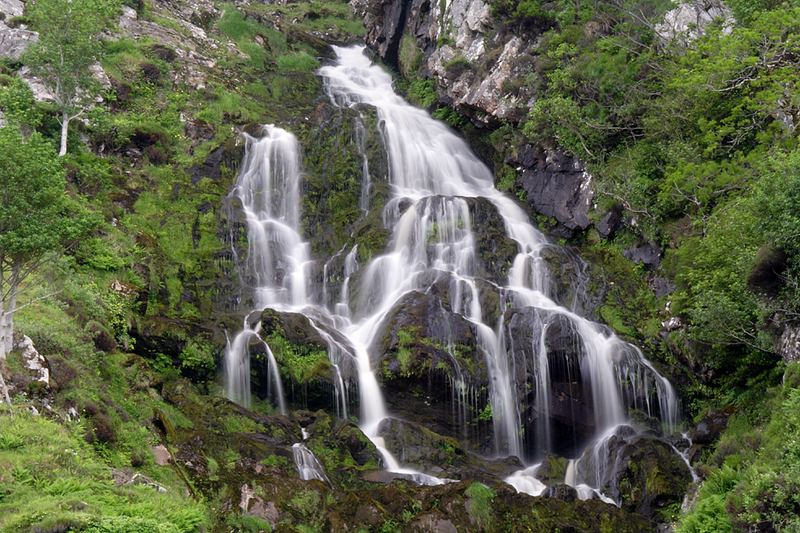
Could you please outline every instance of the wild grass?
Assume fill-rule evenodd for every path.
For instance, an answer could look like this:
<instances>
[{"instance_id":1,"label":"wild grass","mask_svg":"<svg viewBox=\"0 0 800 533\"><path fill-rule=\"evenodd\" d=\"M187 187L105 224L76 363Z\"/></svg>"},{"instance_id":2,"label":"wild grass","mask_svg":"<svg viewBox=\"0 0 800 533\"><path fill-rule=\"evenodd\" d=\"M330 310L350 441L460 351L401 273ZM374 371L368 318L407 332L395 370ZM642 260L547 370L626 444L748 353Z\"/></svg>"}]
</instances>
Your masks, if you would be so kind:
<instances>
[{"instance_id":1,"label":"wild grass","mask_svg":"<svg viewBox=\"0 0 800 533\"><path fill-rule=\"evenodd\" d=\"M93 532L138 532L151 531L172 533L197 531L209 524L209 519L202 505L185 498L177 487L162 493L143 485L116 486L112 480L110 471L94 449L80 437L85 427L79 422L65 426L29 413L20 405L11 410L0 415L3 432L0 441L0 483L4 489L0 501L0 530L6 532L79 530Z\"/></svg>"}]
</instances>

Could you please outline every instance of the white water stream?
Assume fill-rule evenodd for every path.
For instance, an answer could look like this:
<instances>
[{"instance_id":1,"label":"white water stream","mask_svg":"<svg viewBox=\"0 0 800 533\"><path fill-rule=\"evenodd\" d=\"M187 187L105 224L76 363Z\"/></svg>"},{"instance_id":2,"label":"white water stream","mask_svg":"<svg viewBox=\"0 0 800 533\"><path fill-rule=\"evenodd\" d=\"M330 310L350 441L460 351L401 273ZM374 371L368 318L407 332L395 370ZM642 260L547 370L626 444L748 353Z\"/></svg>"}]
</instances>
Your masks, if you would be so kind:
<instances>
[{"instance_id":1,"label":"white water stream","mask_svg":"<svg viewBox=\"0 0 800 533\"><path fill-rule=\"evenodd\" d=\"M669 430L678 424L678 403L671 386L634 347L607 330L557 303L542 251L550 245L517 203L494 188L492 174L460 137L422 110L408 104L394 92L390 75L367 58L362 47L335 48L336 63L319 69L328 95L336 107L374 107L388 158L391 196L384 209L384 224L392 233L386 252L359 266L356 245L347 253L340 296L335 302L324 285L322 302L313 302L308 284L309 248L299 234L301 164L297 140L288 132L268 125L261 140L247 137L247 152L233 194L241 200L248 224L248 277L254 286L256 310L268 307L304 313L327 341L336 370L336 403L346 409L346 395L339 367L348 363L357 370L361 429L378 446L388 470L410 476L419 483L433 484L447 481L402 467L386 447L378 429L389 415L369 351L384 322L399 300L412 291L428 289L431 271L451 278L450 310L472 323L488 372L495 452L499 455L525 457L513 346L502 312L497 324L487 323L478 288L476 238L470 212L468 199L482 199L490 203L502 218L507 236L517 244L518 251L505 286L496 288L504 308L533 308L545 320L555 316L568 320L581 343L580 373L591 400L594 424L600 434L626 421L628 408L637 408L660 418ZM531 348L536 357L537 444L543 453L550 449L552 434L549 415L552 395L546 339L548 324L544 323ZM246 325L226 349L226 392L231 399L246 405L249 401L249 347L258 331ZM363 157L360 207L367 211L372 177L364 148L366 132L361 114L355 130ZM542 483L535 479L535 466L516 473L508 481L520 490L540 491ZM357 301L351 306L351 276L359 270ZM454 388L453 398L469 397L460 381ZM576 478L571 483L577 488L589 480ZM278 389L280 382L276 368L270 368ZM323 330L322 325L337 332L336 339ZM277 366L272 356L268 364Z\"/></svg>"}]
</instances>

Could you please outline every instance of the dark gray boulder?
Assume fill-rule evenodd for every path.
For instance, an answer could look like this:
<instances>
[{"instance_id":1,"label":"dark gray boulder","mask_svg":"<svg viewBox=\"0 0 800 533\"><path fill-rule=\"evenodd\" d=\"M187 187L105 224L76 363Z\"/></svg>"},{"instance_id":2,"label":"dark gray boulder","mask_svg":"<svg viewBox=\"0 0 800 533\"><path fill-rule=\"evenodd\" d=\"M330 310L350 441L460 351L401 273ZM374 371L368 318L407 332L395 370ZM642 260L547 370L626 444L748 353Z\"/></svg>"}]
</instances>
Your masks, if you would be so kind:
<instances>
[{"instance_id":1,"label":"dark gray boulder","mask_svg":"<svg viewBox=\"0 0 800 533\"><path fill-rule=\"evenodd\" d=\"M590 185L591 177L585 170L582 163L576 158L557 151L537 151L525 146L520 155L523 169L518 179L518 183L526 193L528 205L536 211L547 216L555 218L566 236L576 230L584 230L590 226L589 213L593 196Z\"/></svg>"}]
</instances>

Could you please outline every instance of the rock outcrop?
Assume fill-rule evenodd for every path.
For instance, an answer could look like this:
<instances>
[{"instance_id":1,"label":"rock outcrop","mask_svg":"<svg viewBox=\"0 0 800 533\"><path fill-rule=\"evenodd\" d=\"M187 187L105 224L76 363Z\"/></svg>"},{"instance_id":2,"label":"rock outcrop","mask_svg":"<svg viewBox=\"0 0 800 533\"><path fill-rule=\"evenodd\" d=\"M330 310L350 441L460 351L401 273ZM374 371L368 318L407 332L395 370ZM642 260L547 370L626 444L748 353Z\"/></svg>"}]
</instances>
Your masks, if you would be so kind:
<instances>
[{"instance_id":1,"label":"rock outcrop","mask_svg":"<svg viewBox=\"0 0 800 533\"><path fill-rule=\"evenodd\" d=\"M523 82L536 62L536 30L532 29L530 34L510 32L493 17L488 3L483 0L453 0L449 2L433 2L426 0L354 0L352 4L357 14L363 16L367 29L366 42L382 59L395 66L406 75L427 77L434 81L440 101L456 110L481 129L492 129L502 122L518 124L525 120L536 96L531 84ZM529 209L553 218L556 222L555 232L565 237L590 226L589 213L593 196L590 177L581 161L556 150L545 150L524 144L509 147L506 163L517 169L517 186L526 192Z\"/></svg>"},{"instance_id":2,"label":"rock outcrop","mask_svg":"<svg viewBox=\"0 0 800 533\"><path fill-rule=\"evenodd\" d=\"M654 519L659 510L680 502L692 480L690 469L669 444L658 438L638 432L629 426L621 424L589 446L575 464L576 479L570 481L586 482L621 504L622 508Z\"/></svg>"},{"instance_id":3,"label":"rock outcrop","mask_svg":"<svg viewBox=\"0 0 800 533\"><path fill-rule=\"evenodd\" d=\"M796 325L792 325L785 328L778 341L778 352L783 358L786 363L796 362L800 362L800 326Z\"/></svg>"},{"instance_id":4,"label":"rock outcrop","mask_svg":"<svg viewBox=\"0 0 800 533\"><path fill-rule=\"evenodd\" d=\"M590 226L589 214L594 196L591 186L591 177L585 170L581 161L562 152L538 150L527 144L520 152L519 158L522 170L518 178L518 185L525 191L528 204L536 211L556 219L567 236L574 230L583 230Z\"/></svg>"},{"instance_id":5,"label":"rock outcrop","mask_svg":"<svg viewBox=\"0 0 800 533\"><path fill-rule=\"evenodd\" d=\"M18 27L12 23L12 19L22 16L24 11L24 3L20 0L0 0L0 58L4 58L14 60L18 60L31 44L38 40L38 33L29 30L23 26Z\"/></svg>"},{"instance_id":6,"label":"rock outcrop","mask_svg":"<svg viewBox=\"0 0 800 533\"><path fill-rule=\"evenodd\" d=\"M704 35L712 23L717 23L721 24L725 33L730 33L734 21L732 11L721 0L690 0L678 6L666 13L663 22L656 27L657 34L665 43L677 41L687 44Z\"/></svg>"}]
</instances>

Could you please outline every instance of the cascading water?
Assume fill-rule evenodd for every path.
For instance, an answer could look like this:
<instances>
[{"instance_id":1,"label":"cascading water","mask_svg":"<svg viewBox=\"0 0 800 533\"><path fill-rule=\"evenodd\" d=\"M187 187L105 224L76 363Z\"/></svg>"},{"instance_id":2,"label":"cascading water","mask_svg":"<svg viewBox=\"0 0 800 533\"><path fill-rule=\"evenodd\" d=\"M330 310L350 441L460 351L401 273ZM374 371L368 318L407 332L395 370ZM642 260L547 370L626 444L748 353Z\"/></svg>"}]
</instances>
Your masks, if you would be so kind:
<instances>
[{"instance_id":1,"label":"cascading water","mask_svg":"<svg viewBox=\"0 0 800 533\"><path fill-rule=\"evenodd\" d=\"M307 448L304 443L299 442L292 445L293 458L300 477L303 481L314 480L319 480L331 485L331 484L323 468L312 451ZM308 439L308 434L305 428L301 428L301 432L304 440Z\"/></svg>"},{"instance_id":2,"label":"cascading water","mask_svg":"<svg viewBox=\"0 0 800 533\"><path fill-rule=\"evenodd\" d=\"M349 364L357 376L361 428L382 452L387 469L408 475L421 484L445 481L401 467L385 445L380 433L381 422L389 415L374 369L370 350L395 305L408 293L430 289L433 279L449 279L448 311L460 316L474 329L476 344L486 363L495 453L530 459L549 450L553 439L549 406L553 394L547 338L553 323L566 323L577 340L580 378L593 413L596 435L627 421L628 409L642 409L672 430L678 422L678 403L669 382L659 375L638 349L616 337L609 329L577 314L574 303L568 308L559 304L548 272L546 252L554 247L531 225L523 209L493 187L493 175L461 139L422 110L408 104L392 90L392 77L365 57L363 47L335 48L337 62L320 70L328 96L336 107L375 108L389 164L390 195L383 212L383 223L392 234L387 250L363 265L358 265L356 245L347 253L344 264L344 279L338 300L328 292L326 266L322 305L315 305L308 295L314 293L307 285L308 247L298 235L300 165L296 140L287 132L269 126L263 139L248 138L248 149L234 194L241 199L248 220L249 268L256 290L256 305L303 312L327 341L336 373L336 405L347 406L340 366ZM518 248L504 285L480 279L476 238L469 201L484 200L502 219L506 235ZM226 381L229 397L241 401L246 394L248 342L236 336L225 356L231 377ZM520 348L505 311L528 310L538 323L534 340ZM359 114L356 131L363 177L360 207L368 209L371 178L365 152L363 115ZM476 401L457 370L451 381L459 419ZM530 400L537 404L536 439L524 439L521 406ZM530 363L536 390L533 401L518 395L519 366ZM528 467L507 480L511 483L540 493L542 485L535 477L536 467ZM488 286L497 294L499 314L483 308L481 293ZM355 299L349 296L355 282L358 286ZM525 362L517 359L520 350L527 354ZM447 339L451 348L460 339ZM239 336L254 334L246 328ZM533 440L535 449L525 448Z\"/></svg>"},{"instance_id":3,"label":"cascading water","mask_svg":"<svg viewBox=\"0 0 800 533\"><path fill-rule=\"evenodd\" d=\"M253 287L254 306L256 311L279 304L300 305L307 301L307 269L309 262L309 246L299 235L299 185L301 177L299 146L296 138L290 133L269 124L263 128L264 137L256 138L245 134L245 156L232 195L240 200L247 226L248 253L245 278ZM225 389L227 397L243 405L250 405L250 345L254 338L260 340L265 348L279 406L282 413L286 412L277 364L268 345L261 339L256 328L249 327L249 315L241 332L227 345L225 353Z\"/></svg>"}]
</instances>

